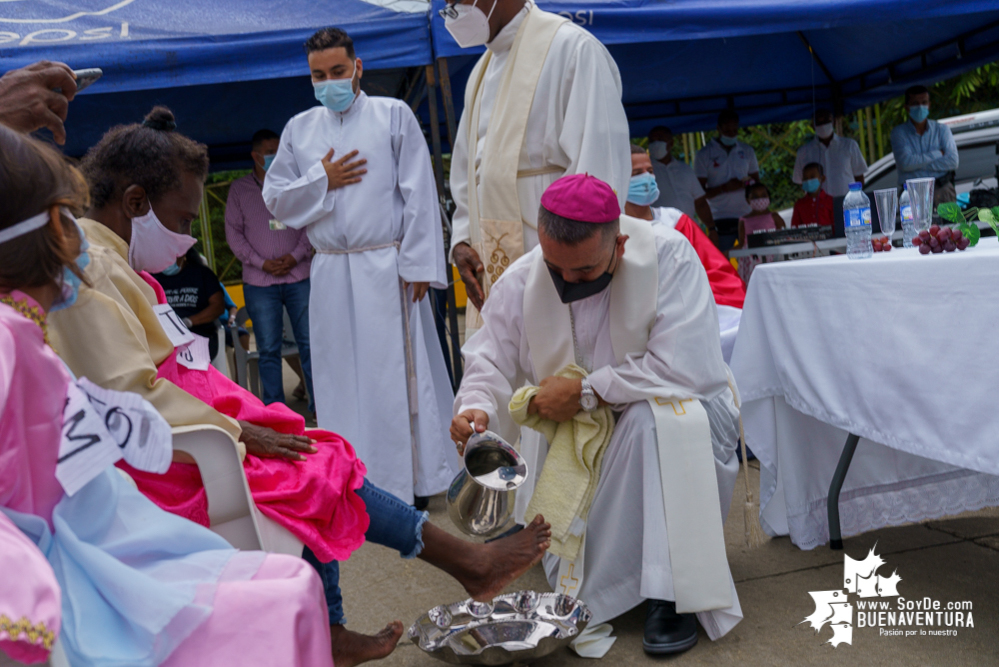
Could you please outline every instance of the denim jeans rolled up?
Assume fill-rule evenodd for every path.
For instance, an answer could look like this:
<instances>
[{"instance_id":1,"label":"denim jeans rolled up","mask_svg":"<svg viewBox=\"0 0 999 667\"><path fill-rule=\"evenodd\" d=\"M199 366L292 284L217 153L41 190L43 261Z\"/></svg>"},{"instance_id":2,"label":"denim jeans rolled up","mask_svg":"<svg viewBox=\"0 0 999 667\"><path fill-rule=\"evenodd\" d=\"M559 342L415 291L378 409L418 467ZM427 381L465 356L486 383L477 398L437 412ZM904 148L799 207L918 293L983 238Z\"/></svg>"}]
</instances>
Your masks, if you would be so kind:
<instances>
[{"instance_id":1,"label":"denim jeans rolled up","mask_svg":"<svg viewBox=\"0 0 999 667\"><path fill-rule=\"evenodd\" d=\"M309 412L315 412L309 336L309 315L310 279L294 283L280 284L263 287L244 284L244 295L248 314L253 324L253 331L259 355L258 363L263 393L262 399L265 404L285 401L283 382L282 351L285 307L288 312L309 396Z\"/></svg>"},{"instance_id":2,"label":"denim jeans rolled up","mask_svg":"<svg viewBox=\"0 0 999 667\"><path fill-rule=\"evenodd\" d=\"M365 480L363 485L356 493L365 502L370 524L365 536L367 541L393 549L406 559L415 558L423 550L422 527L429 517L428 513L419 511L396 497ZM320 563L311 550L305 546L303 556L317 571L323 583L331 625L341 625L345 623L339 579L339 562Z\"/></svg>"}]
</instances>

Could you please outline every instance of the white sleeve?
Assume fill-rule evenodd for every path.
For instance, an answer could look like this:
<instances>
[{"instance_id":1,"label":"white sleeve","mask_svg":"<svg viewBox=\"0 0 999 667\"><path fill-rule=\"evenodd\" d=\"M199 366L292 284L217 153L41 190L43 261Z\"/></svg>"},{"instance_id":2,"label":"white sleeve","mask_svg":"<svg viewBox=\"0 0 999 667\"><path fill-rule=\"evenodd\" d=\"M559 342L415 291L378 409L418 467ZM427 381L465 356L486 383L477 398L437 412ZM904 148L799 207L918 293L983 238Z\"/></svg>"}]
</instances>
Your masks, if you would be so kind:
<instances>
[{"instance_id":1,"label":"white sleeve","mask_svg":"<svg viewBox=\"0 0 999 667\"><path fill-rule=\"evenodd\" d=\"M694 163L694 167L693 167L695 175L698 179L703 178L708 178L707 158L703 148L695 153Z\"/></svg>"},{"instance_id":2,"label":"white sleeve","mask_svg":"<svg viewBox=\"0 0 999 667\"><path fill-rule=\"evenodd\" d=\"M796 157L793 169L792 180L795 184L803 184L803 169L805 165L804 150L804 145L796 151Z\"/></svg>"},{"instance_id":3,"label":"white sleeve","mask_svg":"<svg viewBox=\"0 0 999 667\"><path fill-rule=\"evenodd\" d=\"M449 183L452 198L455 204L455 210L452 218L451 251L460 242L470 242L468 170L469 160L475 158L469 156L468 135L468 125L471 109L466 107L462 113L458 127L451 158ZM449 260L453 260L453 252L449 255Z\"/></svg>"},{"instance_id":4,"label":"white sleeve","mask_svg":"<svg viewBox=\"0 0 999 667\"><path fill-rule=\"evenodd\" d=\"M597 395L615 407L655 397L696 398L709 401L728 389L728 372L722 356L716 308L706 274L692 245L676 232L670 232L675 238L664 238L657 234L659 249L659 292L657 312L645 354L629 357L621 366L600 368L588 377Z\"/></svg>"},{"instance_id":5,"label":"white sleeve","mask_svg":"<svg viewBox=\"0 0 999 667\"><path fill-rule=\"evenodd\" d=\"M282 134L277 154L265 176L262 192L266 207L275 217L288 227L301 229L317 221L333 210L336 191L327 191L328 179L321 161L309 167L305 174L301 174L294 152L294 117L286 126Z\"/></svg>"},{"instance_id":6,"label":"white sleeve","mask_svg":"<svg viewBox=\"0 0 999 667\"><path fill-rule=\"evenodd\" d=\"M455 397L454 414L471 409L481 410L489 414L489 428L511 442L515 442L519 434L519 428L509 415L508 407L514 391L524 383L525 374L520 366L520 343L523 338L523 283L527 276L512 274L508 271L493 287L481 313L484 324L462 347L465 368L461 384Z\"/></svg>"},{"instance_id":7,"label":"white sleeve","mask_svg":"<svg viewBox=\"0 0 999 667\"><path fill-rule=\"evenodd\" d=\"M622 211L625 204L631 173L630 134L628 120L622 102L622 85L617 65L605 47L593 38L579 40L575 56L563 76L561 100L563 119L558 138L559 146L570 161L565 174L587 173L609 183L616 191Z\"/></svg>"},{"instance_id":8,"label":"white sleeve","mask_svg":"<svg viewBox=\"0 0 999 667\"><path fill-rule=\"evenodd\" d=\"M759 173L759 167L757 157L755 151L752 146L748 146L750 154L748 162L748 173Z\"/></svg>"},{"instance_id":9,"label":"white sleeve","mask_svg":"<svg viewBox=\"0 0 999 667\"><path fill-rule=\"evenodd\" d=\"M392 108L392 147L397 161L398 187L403 199L402 235L398 260L399 275L406 282L430 282L434 288L443 289L448 285L445 279L443 239L438 200L432 165L426 141L413 112L405 104L398 104Z\"/></svg>"},{"instance_id":10,"label":"white sleeve","mask_svg":"<svg viewBox=\"0 0 999 667\"><path fill-rule=\"evenodd\" d=\"M693 170L688 167L685 171L690 185L689 190L693 199L696 200L706 195L706 193L693 171Z\"/></svg>"},{"instance_id":11,"label":"white sleeve","mask_svg":"<svg viewBox=\"0 0 999 667\"><path fill-rule=\"evenodd\" d=\"M860 150L859 144L855 141L851 141L851 174L855 177L864 175L868 166Z\"/></svg>"}]
</instances>

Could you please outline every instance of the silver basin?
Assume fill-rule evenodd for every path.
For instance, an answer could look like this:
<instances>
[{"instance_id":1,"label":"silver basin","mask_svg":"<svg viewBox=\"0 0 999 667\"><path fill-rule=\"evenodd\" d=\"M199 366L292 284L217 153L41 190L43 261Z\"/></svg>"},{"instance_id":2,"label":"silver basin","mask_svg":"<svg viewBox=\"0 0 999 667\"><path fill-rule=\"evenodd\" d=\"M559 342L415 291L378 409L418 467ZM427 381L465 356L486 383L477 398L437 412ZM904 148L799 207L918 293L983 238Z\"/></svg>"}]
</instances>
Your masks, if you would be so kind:
<instances>
[{"instance_id":1,"label":"silver basin","mask_svg":"<svg viewBox=\"0 0 999 667\"><path fill-rule=\"evenodd\" d=\"M585 629L592 615L584 603L563 594L521 591L495 597L492 605L471 600L435 607L422 616L409 628L408 637L431 656L450 664L475 665L495 665L528 664L567 645Z\"/></svg>"}]
</instances>

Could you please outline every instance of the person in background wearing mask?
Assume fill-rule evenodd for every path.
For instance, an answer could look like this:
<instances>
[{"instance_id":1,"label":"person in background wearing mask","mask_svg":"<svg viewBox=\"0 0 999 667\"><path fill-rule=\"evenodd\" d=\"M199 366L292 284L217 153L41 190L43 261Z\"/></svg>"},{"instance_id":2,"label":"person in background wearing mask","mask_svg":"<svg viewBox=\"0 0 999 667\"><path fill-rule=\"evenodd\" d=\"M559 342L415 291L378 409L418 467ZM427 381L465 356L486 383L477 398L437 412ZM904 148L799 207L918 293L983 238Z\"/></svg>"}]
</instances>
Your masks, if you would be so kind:
<instances>
[{"instance_id":1,"label":"person in background wearing mask","mask_svg":"<svg viewBox=\"0 0 999 667\"><path fill-rule=\"evenodd\" d=\"M225 215L226 238L234 254L242 263L245 301L259 352L259 369L264 403L285 402L282 357L284 310L288 312L299 353L302 372L308 391L310 413L315 411L309 328L310 272L312 247L305 230L287 227L268 212L262 193L265 175L275 158L279 145L279 135L268 129L260 129L252 138L253 169L250 174L234 181L230 186Z\"/></svg>"},{"instance_id":2,"label":"person in background wearing mask","mask_svg":"<svg viewBox=\"0 0 999 667\"><path fill-rule=\"evenodd\" d=\"M694 171L706 193L717 232L719 249L726 252L732 249L739 236L739 218L751 212L744 196L744 189L747 181L757 181L759 177L759 167L754 149L737 138L739 126L739 116L734 110L727 109L718 114L718 136L696 153Z\"/></svg>"},{"instance_id":3,"label":"person in background wearing mask","mask_svg":"<svg viewBox=\"0 0 999 667\"><path fill-rule=\"evenodd\" d=\"M713 217L703 188L689 165L684 162L674 159L672 154L674 142L672 131L668 127L656 126L649 131L648 155L650 159L659 193L659 197L652 205L658 208L667 207L678 209L691 218L697 218L704 226L712 243L717 245L719 241ZM632 159L634 164L634 145Z\"/></svg>"},{"instance_id":4,"label":"person in background wearing mask","mask_svg":"<svg viewBox=\"0 0 999 667\"><path fill-rule=\"evenodd\" d=\"M467 289L471 306L466 313L466 340L481 324L479 313L492 285L516 259L538 245L537 218L540 199L546 188L563 174L589 173L612 185L623 207L630 170L629 154L630 132L622 101L622 85L618 68L609 52L590 32L559 15L545 11L526 0L452 0L440 13L449 32L461 48L487 46L470 77L452 157L450 183L455 205L451 251L452 259Z\"/></svg>"},{"instance_id":5,"label":"person in background wearing mask","mask_svg":"<svg viewBox=\"0 0 999 667\"><path fill-rule=\"evenodd\" d=\"M813 162L805 165L802 171L804 179L801 184L805 195L795 203L792 216L791 227L796 227L814 224L822 226L833 226L833 218L834 204L832 196L824 190L822 186L826 181L822 164L817 162Z\"/></svg>"},{"instance_id":6,"label":"person in background wearing mask","mask_svg":"<svg viewBox=\"0 0 999 667\"><path fill-rule=\"evenodd\" d=\"M891 135L891 143L897 166L898 186L902 187L907 179L927 177L935 177L934 204L957 201L954 185L954 174L959 164L958 152L950 128L929 118L930 106L929 90L925 86L917 85L906 89L904 100L910 121L893 128Z\"/></svg>"},{"instance_id":7,"label":"person in background wearing mask","mask_svg":"<svg viewBox=\"0 0 999 667\"><path fill-rule=\"evenodd\" d=\"M225 302L223 290L215 273L203 263L197 251L192 247L185 255L178 258L173 264L154 276L164 289L167 301L191 332L208 339L209 351L209 358L214 359L218 352L219 342L216 319L225 312Z\"/></svg>"},{"instance_id":8,"label":"person in background wearing mask","mask_svg":"<svg viewBox=\"0 0 999 667\"><path fill-rule=\"evenodd\" d=\"M834 131L833 114L827 109L818 109L814 115L814 122L815 137L798 149L792 179L794 183L801 185L804 179L803 172L804 166L814 162L820 164L825 174L822 189L832 197L842 197L846 195L852 182L863 183L867 165L855 140L837 135Z\"/></svg>"},{"instance_id":9,"label":"person in background wearing mask","mask_svg":"<svg viewBox=\"0 0 999 667\"><path fill-rule=\"evenodd\" d=\"M348 34L339 28L323 28L305 42L315 95L322 104L293 117L284 128L277 154L264 179L263 198L274 217L293 229L305 229L317 253L312 263L313 295L310 304L314 375L318 425L344 435L367 463L371 481L408 503L446 490L462 465L447 441L453 394L427 293L429 286L446 289L445 260L439 207L428 146L416 117L403 101L387 97L370 97L359 89L364 67Z\"/></svg>"},{"instance_id":10,"label":"person in background wearing mask","mask_svg":"<svg viewBox=\"0 0 999 667\"><path fill-rule=\"evenodd\" d=\"M631 144L632 174L625 210L626 214L635 218L651 221L654 226L663 226L674 229L686 237L694 248L706 272L717 308L723 355L727 364L731 359L746 294L745 285L729 261L686 213L677 208L656 206L655 202L661 199L653 174L654 164L647 153L640 146Z\"/></svg>"}]
</instances>

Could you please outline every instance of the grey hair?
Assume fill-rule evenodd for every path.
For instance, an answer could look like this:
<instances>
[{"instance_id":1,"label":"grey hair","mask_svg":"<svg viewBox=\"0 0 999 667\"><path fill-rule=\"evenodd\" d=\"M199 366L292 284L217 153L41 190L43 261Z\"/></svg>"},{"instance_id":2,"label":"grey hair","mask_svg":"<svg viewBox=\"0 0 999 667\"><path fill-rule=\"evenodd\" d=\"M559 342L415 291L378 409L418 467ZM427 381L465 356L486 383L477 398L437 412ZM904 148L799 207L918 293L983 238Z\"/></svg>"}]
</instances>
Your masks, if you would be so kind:
<instances>
[{"instance_id":1,"label":"grey hair","mask_svg":"<svg viewBox=\"0 0 999 667\"><path fill-rule=\"evenodd\" d=\"M538 229L544 232L546 236L563 245L575 246L599 233L603 233L605 242L615 239L618 235L620 227L619 220L608 223L598 224L573 220L558 215L541 206L538 215Z\"/></svg>"}]
</instances>

